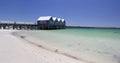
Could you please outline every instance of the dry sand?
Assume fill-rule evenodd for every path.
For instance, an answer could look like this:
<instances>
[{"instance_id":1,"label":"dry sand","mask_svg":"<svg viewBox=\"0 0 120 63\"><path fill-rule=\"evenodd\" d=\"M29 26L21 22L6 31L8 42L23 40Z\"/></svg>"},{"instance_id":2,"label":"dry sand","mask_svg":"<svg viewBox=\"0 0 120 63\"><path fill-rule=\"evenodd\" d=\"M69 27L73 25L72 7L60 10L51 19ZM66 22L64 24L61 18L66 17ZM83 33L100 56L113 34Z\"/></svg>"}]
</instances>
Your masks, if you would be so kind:
<instances>
[{"instance_id":1,"label":"dry sand","mask_svg":"<svg viewBox=\"0 0 120 63\"><path fill-rule=\"evenodd\" d=\"M60 54L57 54L55 53L44 49L28 43L29 42L25 42L25 41L20 39L16 37L11 34L13 31L14 30L0 30L0 63L85 63L85 62L74 59Z\"/></svg>"}]
</instances>

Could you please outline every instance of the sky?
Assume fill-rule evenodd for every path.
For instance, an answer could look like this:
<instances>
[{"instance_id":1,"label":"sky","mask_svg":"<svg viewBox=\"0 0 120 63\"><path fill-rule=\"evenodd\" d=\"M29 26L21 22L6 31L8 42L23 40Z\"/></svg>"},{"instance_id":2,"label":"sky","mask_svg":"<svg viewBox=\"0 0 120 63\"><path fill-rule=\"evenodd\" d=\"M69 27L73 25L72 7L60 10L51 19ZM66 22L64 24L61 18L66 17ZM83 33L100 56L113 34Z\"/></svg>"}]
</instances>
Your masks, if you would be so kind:
<instances>
[{"instance_id":1,"label":"sky","mask_svg":"<svg viewBox=\"0 0 120 63\"><path fill-rule=\"evenodd\" d=\"M32 22L36 22L39 17L42 16L53 16L65 19L68 26L81 26L98 27L120 27L120 0L0 0L0 21L17 21Z\"/></svg>"}]
</instances>

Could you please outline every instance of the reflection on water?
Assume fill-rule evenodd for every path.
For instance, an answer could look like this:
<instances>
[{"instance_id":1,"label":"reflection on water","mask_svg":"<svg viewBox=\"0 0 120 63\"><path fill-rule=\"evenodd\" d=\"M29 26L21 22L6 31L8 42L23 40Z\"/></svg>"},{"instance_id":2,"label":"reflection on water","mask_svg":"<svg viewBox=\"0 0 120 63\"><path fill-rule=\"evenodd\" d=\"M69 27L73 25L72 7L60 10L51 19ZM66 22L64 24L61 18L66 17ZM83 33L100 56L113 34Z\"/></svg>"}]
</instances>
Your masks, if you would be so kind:
<instances>
[{"instance_id":1,"label":"reflection on water","mask_svg":"<svg viewBox=\"0 0 120 63\"><path fill-rule=\"evenodd\" d=\"M120 29L100 29L84 28L76 28L78 29L71 28L73 29L69 29L53 30L46 30L30 31L22 31L18 33L26 36L30 36L39 40L41 40L45 42L45 43L57 48L59 49L57 51L61 50L62 51L66 51L68 53L83 59L91 62L100 63L120 63L120 34Z\"/></svg>"}]
</instances>

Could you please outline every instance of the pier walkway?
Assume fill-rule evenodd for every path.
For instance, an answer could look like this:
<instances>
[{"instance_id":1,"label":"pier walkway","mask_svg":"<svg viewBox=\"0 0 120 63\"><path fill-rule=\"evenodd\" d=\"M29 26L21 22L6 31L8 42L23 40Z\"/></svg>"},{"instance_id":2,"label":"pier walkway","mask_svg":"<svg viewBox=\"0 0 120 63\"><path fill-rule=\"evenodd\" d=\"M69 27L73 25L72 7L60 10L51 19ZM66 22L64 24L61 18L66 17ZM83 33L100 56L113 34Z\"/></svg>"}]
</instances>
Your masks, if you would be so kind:
<instances>
[{"instance_id":1,"label":"pier walkway","mask_svg":"<svg viewBox=\"0 0 120 63\"><path fill-rule=\"evenodd\" d=\"M31 23L19 22L7 22L3 21L5 22L0 22L0 29L11 29L15 30L13 29L18 30L23 30L21 29L27 30L31 30L39 28L37 27L39 26L35 23Z\"/></svg>"}]
</instances>

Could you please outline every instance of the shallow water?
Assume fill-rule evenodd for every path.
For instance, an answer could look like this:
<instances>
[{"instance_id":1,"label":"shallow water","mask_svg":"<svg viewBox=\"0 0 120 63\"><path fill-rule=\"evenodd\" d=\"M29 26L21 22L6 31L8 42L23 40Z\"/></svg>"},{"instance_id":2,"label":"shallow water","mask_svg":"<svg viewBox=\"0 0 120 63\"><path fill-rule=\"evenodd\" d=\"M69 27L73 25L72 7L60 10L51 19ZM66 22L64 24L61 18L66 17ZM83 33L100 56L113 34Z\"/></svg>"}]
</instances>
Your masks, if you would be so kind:
<instances>
[{"instance_id":1,"label":"shallow water","mask_svg":"<svg viewBox=\"0 0 120 63\"><path fill-rule=\"evenodd\" d=\"M69 28L69 29L53 30L42 30L26 31L22 31L18 33L26 36L29 36L37 39L40 40L44 41L45 43L52 46L52 47L56 47L58 50L67 52L68 53L81 59L89 62L96 63L120 63L120 34L120 29L105 29L89 28Z\"/></svg>"}]
</instances>

